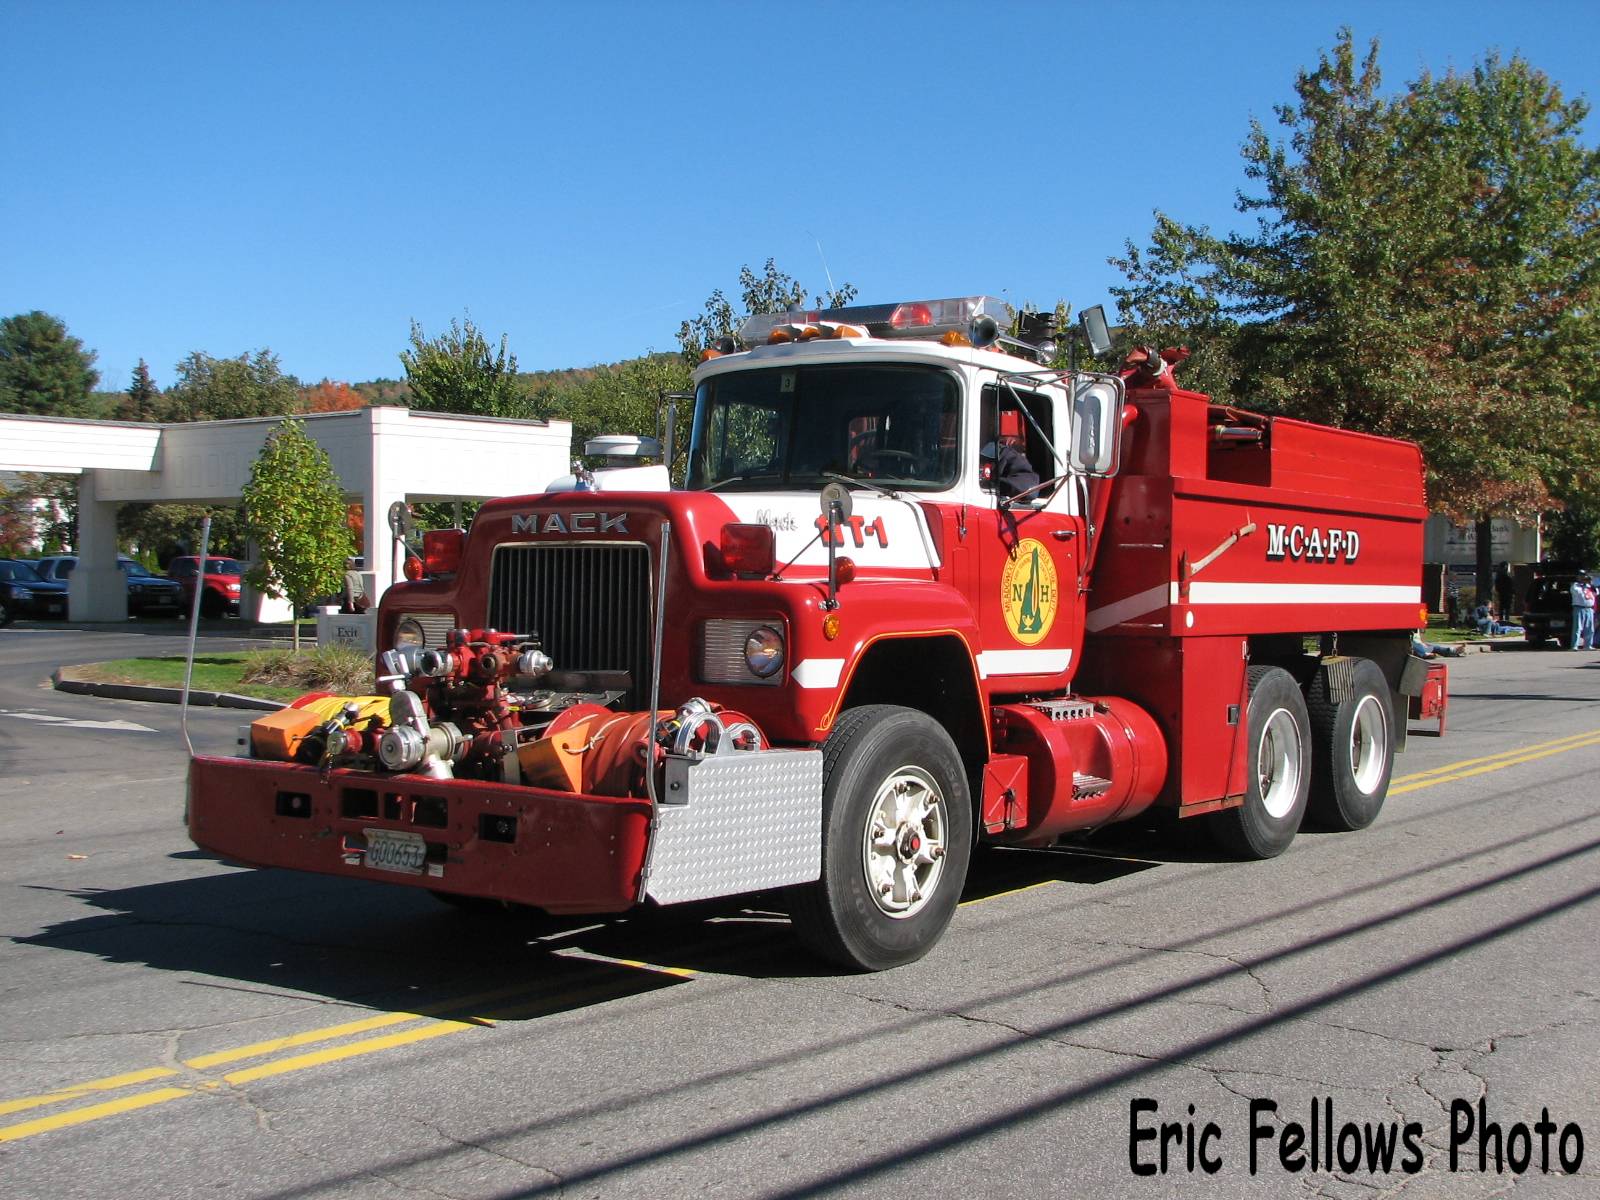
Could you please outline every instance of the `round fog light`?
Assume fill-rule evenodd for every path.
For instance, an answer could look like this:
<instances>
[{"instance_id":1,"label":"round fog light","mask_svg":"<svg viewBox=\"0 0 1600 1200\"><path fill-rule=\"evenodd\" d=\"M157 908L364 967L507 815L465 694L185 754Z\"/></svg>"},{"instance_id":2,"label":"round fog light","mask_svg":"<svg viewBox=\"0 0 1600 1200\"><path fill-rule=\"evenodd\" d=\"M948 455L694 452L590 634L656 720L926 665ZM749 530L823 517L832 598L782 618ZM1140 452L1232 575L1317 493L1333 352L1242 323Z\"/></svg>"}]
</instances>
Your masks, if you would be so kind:
<instances>
[{"instance_id":1,"label":"round fog light","mask_svg":"<svg viewBox=\"0 0 1600 1200\"><path fill-rule=\"evenodd\" d=\"M747 668L760 679L769 678L782 668L784 657L783 636L775 629L769 626L762 626L753 631L746 640L744 650Z\"/></svg>"}]
</instances>

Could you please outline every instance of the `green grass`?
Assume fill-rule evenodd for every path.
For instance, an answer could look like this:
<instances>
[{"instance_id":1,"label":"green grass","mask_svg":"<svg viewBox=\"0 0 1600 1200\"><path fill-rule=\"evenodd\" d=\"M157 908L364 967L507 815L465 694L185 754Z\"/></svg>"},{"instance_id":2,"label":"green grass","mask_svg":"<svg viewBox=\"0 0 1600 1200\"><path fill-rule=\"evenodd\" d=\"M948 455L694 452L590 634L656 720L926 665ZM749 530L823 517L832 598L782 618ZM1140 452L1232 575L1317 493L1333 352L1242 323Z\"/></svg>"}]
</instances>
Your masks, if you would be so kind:
<instances>
[{"instance_id":1,"label":"green grass","mask_svg":"<svg viewBox=\"0 0 1600 1200\"><path fill-rule=\"evenodd\" d=\"M332 648L325 650L307 650L296 656L289 649L196 655L191 683L192 690L227 692L276 700L291 700L309 691L329 691L341 694L369 694L374 684L371 659L344 649ZM108 682L182 688L186 663L183 656L129 658L90 664L70 669L75 677L95 682Z\"/></svg>"}]
</instances>

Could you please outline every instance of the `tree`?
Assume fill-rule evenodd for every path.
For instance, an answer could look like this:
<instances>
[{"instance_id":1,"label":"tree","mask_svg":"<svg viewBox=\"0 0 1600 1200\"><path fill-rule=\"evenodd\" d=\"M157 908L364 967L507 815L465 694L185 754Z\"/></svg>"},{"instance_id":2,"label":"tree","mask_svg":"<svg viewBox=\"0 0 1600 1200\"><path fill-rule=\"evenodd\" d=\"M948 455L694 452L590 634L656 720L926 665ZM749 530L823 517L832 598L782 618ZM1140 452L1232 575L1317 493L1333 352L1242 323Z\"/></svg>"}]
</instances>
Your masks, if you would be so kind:
<instances>
[{"instance_id":1,"label":"tree","mask_svg":"<svg viewBox=\"0 0 1600 1200\"><path fill-rule=\"evenodd\" d=\"M348 558L355 552L346 517L346 501L328 456L305 431L303 423L287 418L267 439L242 492L242 508L246 533L257 542L263 560L246 574L253 587L290 600L296 616L316 597L336 592L342 584ZM299 620L294 621L294 650L299 651Z\"/></svg>"},{"instance_id":2,"label":"tree","mask_svg":"<svg viewBox=\"0 0 1600 1200\"><path fill-rule=\"evenodd\" d=\"M678 338L685 359L692 368L699 363L702 353L724 336L734 335L744 320L750 315L782 312L803 307L806 290L795 278L777 269L773 258L768 258L760 276L747 265L740 268L739 283L743 311L738 314L719 288L713 291L701 313L684 321L680 327ZM850 282L834 290L830 281L829 291L816 296L812 307L823 309L843 307L856 297L857 289Z\"/></svg>"},{"instance_id":3,"label":"tree","mask_svg":"<svg viewBox=\"0 0 1600 1200\"><path fill-rule=\"evenodd\" d=\"M572 421L574 446L580 447L593 436L609 433L655 434L661 393L687 391L691 380L689 368L678 354L652 354L600 369L569 383L556 385L535 395L535 406L539 416L562 418ZM685 448L692 415L689 405L679 405L674 436L677 451Z\"/></svg>"},{"instance_id":4,"label":"tree","mask_svg":"<svg viewBox=\"0 0 1600 1200\"><path fill-rule=\"evenodd\" d=\"M215 556L245 557L246 537L242 515L238 507L217 508L199 504L150 504L133 502L119 506L117 516L119 540L134 556L163 566L177 555L198 554L200 525L207 515L212 518L207 554Z\"/></svg>"},{"instance_id":5,"label":"tree","mask_svg":"<svg viewBox=\"0 0 1600 1200\"><path fill-rule=\"evenodd\" d=\"M163 406L162 396L152 379L146 362L141 358L134 370L132 378L115 411L116 419L139 422L152 422L158 420Z\"/></svg>"},{"instance_id":6,"label":"tree","mask_svg":"<svg viewBox=\"0 0 1600 1200\"><path fill-rule=\"evenodd\" d=\"M504 333L496 351L468 317L459 322L452 320L449 332L429 340L419 322L411 321L410 349L400 353L409 386L411 408L425 410L496 417L524 417L532 414L529 400L517 377L517 359L509 353Z\"/></svg>"},{"instance_id":7,"label":"tree","mask_svg":"<svg viewBox=\"0 0 1600 1200\"><path fill-rule=\"evenodd\" d=\"M316 385L302 388L300 392L301 411L314 413L356 410L366 406L367 401L359 392L346 383L324 379Z\"/></svg>"},{"instance_id":8,"label":"tree","mask_svg":"<svg viewBox=\"0 0 1600 1200\"><path fill-rule=\"evenodd\" d=\"M284 416L299 411L299 381L282 371L278 356L265 348L233 358L216 358L196 350L175 367L176 382L166 393L160 409L162 421L220 420L267 416Z\"/></svg>"},{"instance_id":9,"label":"tree","mask_svg":"<svg viewBox=\"0 0 1600 1200\"><path fill-rule=\"evenodd\" d=\"M1596 418L1600 325L1593 317L1600 263L1600 155L1576 141L1587 110L1521 59L1488 58L1469 74L1422 75L1393 100L1382 96L1376 41L1358 64L1350 31L1343 30L1332 53L1295 80L1296 101L1277 110L1288 140L1278 142L1254 121L1243 149L1246 174L1261 190L1239 198L1238 209L1257 218L1254 232L1219 237L1158 214L1150 247L1113 260L1129 279L1116 293L1139 338L1195 339L1209 356L1194 379L1223 400L1418 442L1424 447L1431 501L1456 519L1479 521L1480 587L1488 587L1491 516L1531 517L1568 494L1592 493L1600 479L1600 422Z\"/></svg>"},{"instance_id":10,"label":"tree","mask_svg":"<svg viewBox=\"0 0 1600 1200\"><path fill-rule=\"evenodd\" d=\"M0 476L0 557L23 557L33 552L38 534L39 518L34 499L20 482L12 484Z\"/></svg>"},{"instance_id":11,"label":"tree","mask_svg":"<svg viewBox=\"0 0 1600 1200\"><path fill-rule=\"evenodd\" d=\"M79 339L70 335L62 319L37 310L0 319L0 411L59 417L97 416L89 397L99 380L94 351L86 351Z\"/></svg>"}]
</instances>

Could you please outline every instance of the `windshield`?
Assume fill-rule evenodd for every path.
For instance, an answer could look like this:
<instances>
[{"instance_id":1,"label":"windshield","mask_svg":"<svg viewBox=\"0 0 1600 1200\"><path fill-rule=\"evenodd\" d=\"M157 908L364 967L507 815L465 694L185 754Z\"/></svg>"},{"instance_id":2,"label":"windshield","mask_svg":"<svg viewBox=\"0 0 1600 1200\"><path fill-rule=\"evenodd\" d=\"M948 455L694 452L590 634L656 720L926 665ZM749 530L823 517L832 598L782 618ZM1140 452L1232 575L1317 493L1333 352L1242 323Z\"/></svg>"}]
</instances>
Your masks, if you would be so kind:
<instances>
[{"instance_id":1,"label":"windshield","mask_svg":"<svg viewBox=\"0 0 1600 1200\"><path fill-rule=\"evenodd\" d=\"M30 564L20 561L0 562L0 581L21 582L42 582L41 578Z\"/></svg>"},{"instance_id":2,"label":"windshield","mask_svg":"<svg viewBox=\"0 0 1600 1200\"><path fill-rule=\"evenodd\" d=\"M728 491L820 486L832 473L908 490L935 490L953 486L959 473L959 386L956 377L936 367L886 365L776 367L722 375L705 381L698 390L690 452L689 488Z\"/></svg>"},{"instance_id":3,"label":"windshield","mask_svg":"<svg viewBox=\"0 0 1600 1200\"><path fill-rule=\"evenodd\" d=\"M130 560L119 560L118 566L127 574L134 577L145 578L153 577L151 572L141 564Z\"/></svg>"},{"instance_id":4,"label":"windshield","mask_svg":"<svg viewBox=\"0 0 1600 1200\"><path fill-rule=\"evenodd\" d=\"M233 559L207 559L206 571L207 575L218 575L238 577L242 577L244 570L244 565L241 561Z\"/></svg>"}]
</instances>

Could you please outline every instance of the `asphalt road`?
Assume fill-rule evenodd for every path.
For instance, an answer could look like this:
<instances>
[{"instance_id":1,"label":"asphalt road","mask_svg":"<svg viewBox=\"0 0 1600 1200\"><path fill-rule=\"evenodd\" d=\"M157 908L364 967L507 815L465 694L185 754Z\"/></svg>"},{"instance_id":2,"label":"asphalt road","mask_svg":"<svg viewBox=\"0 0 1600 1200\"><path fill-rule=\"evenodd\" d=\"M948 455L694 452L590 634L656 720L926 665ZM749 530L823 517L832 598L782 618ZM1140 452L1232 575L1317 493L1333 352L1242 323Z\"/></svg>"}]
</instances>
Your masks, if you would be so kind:
<instances>
[{"instance_id":1,"label":"asphalt road","mask_svg":"<svg viewBox=\"0 0 1600 1200\"><path fill-rule=\"evenodd\" d=\"M924 962L877 976L839 976L802 955L779 914L723 905L647 922L567 923L467 917L405 888L228 867L191 848L180 825L184 757L175 708L56 694L44 682L53 666L182 647L155 629L87 633L47 627L0 631L0 1190L6 1197L803 1196L1600 1196L1600 804L1600 655L1508 651L1455 661L1448 736L1414 736L1380 821L1360 835L1304 834L1282 859L1250 865L1219 861L1191 831L1128 829L1069 851L987 855L947 938ZM190 727L198 750L226 750L246 713L196 709ZM1479 1170L1478 1103L1525 1172ZM1370 1169L1364 1142L1394 1134L1391 1166ZM1171 1123L1163 1174L1157 1138L1130 1143L1131 1132ZM1451 1121L1473 1120L1451 1170Z\"/></svg>"}]
</instances>

